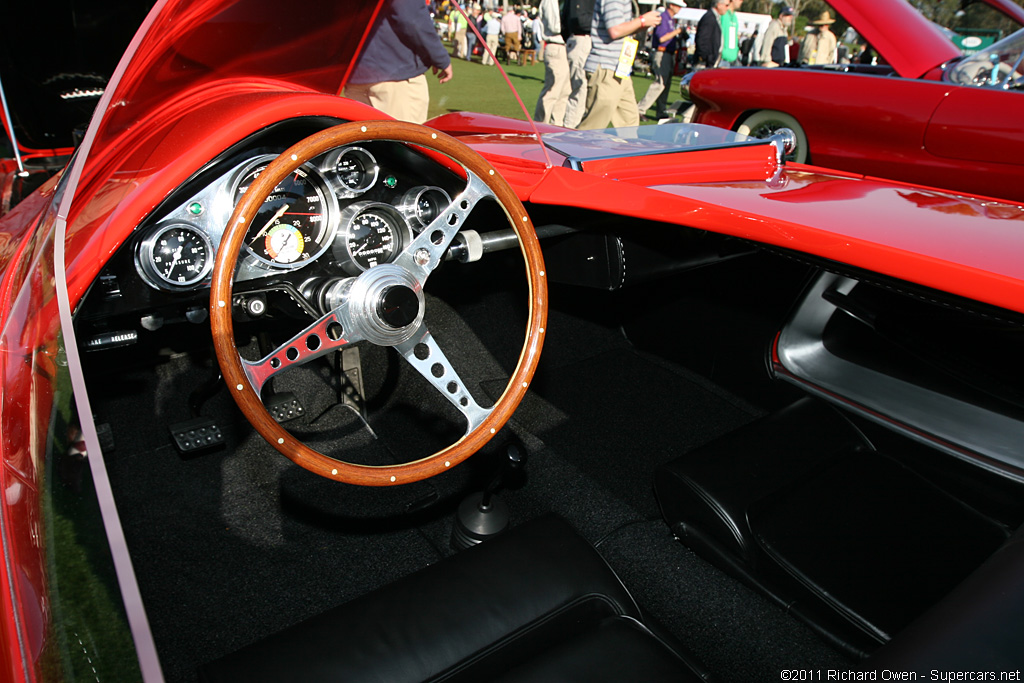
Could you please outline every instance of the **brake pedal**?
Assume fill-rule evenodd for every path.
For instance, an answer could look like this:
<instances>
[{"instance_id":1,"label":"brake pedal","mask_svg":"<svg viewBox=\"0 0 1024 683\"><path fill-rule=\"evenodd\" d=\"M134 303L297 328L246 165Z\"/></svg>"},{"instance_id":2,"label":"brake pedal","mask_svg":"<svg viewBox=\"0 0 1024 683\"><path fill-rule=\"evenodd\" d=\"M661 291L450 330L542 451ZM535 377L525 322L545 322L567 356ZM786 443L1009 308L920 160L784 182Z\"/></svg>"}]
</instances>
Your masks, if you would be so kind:
<instances>
[{"instance_id":1,"label":"brake pedal","mask_svg":"<svg viewBox=\"0 0 1024 683\"><path fill-rule=\"evenodd\" d=\"M169 427L173 444L180 454L190 456L195 455L221 447L225 446L225 439L220 428L213 420L202 417L174 424Z\"/></svg>"},{"instance_id":2,"label":"brake pedal","mask_svg":"<svg viewBox=\"0 0 1024 683\"><path fill-rule=\"evenodd\" d=\"M301 417L304 413L304 409L300 402L293 392L282 392L271 395L265 402L265 407L272 417L279 423L283 423L296 418Z\"/></svg>"}]
</instances>

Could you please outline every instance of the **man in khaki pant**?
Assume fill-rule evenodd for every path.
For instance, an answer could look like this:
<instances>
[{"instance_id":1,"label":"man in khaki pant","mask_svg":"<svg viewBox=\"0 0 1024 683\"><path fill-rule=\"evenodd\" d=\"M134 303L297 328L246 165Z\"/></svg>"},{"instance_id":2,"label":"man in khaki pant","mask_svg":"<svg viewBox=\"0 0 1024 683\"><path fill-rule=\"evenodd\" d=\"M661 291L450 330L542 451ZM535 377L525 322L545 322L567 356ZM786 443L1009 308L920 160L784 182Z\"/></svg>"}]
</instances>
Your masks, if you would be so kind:
<instances>
[{"instance_id":1,"label":"man in khaki pant","mask_svg":"<svg viewBox=\"0 0 1024 683\"><path fill-rule=\"evenodd\" d=\"M651 28L659 25L662 16L656 11L649 11L636 19L632 18L632 3L628 0L596 0L591 31L592 45L586 64L588 74L587 103L586 112L579 126L580 130L605 128L610 124L615 127L634 126L639 125L639 116L631 79L632 57L628 57L628 63L620 66L627 37L644 28Z\"/></svg>"},{"instance_id":2,"label":"man in khaki pant","mask_svg":"<svg viewBox=\"0 0 1024 683\"><path fill-rule=\"evenodd\" d=\"M346 97L372 106L396 119L419 123L426 121L428 115L429 93L425 72L431 67L441 83L449 81L452 76L451 59L436 32L425 4L420 0L389 0L381 10L362 54L344 90Z\"/></svg>"},{"instance_id":3,"label":"man in khaki pant","mask_svg":"<svg viewBox=\"0 0 1024 683\"><path fill-rule=\"evenodd\" d=\"M571 88L569 66L566 54L566 45L561 33L559 9L557 0L541 0L539 18L541 27L539 35L535 35L535 40L546 42L544 57L545 69L545 84L538 98L534 114L534 121L563 126Z\"/></svg>"}]
</instances>

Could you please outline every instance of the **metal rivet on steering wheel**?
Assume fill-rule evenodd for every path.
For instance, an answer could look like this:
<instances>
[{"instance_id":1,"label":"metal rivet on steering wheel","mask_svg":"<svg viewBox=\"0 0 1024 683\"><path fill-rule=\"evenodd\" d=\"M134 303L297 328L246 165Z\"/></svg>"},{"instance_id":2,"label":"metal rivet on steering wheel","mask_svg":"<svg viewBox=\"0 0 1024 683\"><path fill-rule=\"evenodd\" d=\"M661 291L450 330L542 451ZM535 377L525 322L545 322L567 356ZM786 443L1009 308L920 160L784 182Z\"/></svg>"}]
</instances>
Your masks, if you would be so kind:
<instances>
[{"instance_id":1,"label":"metal rivet on steering wheel","mask_svg":"<svg viewBox=\"0 0 1024 683\"><path fill-rule=\"evenodd\" d=\"M339 125L306 138L281 154L252 183L235 208L218 249L213 274L210 305L214 346L218 362L236 403L254 428L276 449L302 467L327 478L358 485L381 486L408 483L435 476L464 461L486 443L505 424L525 394L539 360L547 310L547 289L541 252L532 223L514 191L486 160L452 137L415 124L393 121L370 121ZM253 362L242 359L235 347L231 311L233 277L248 225L275 186L302 164L334 148L366 139L408 143L440 153L460 166L467 179L465 190L391 263L370 268L352 282L343 302L262 360ZM425 458L394 466L369 466L340 461L315 451L284 430L268 413L258 394L268 379L288 367L318 358L355 342L364 341L394 347L467 421L467 433L452 445ZM479 200L491 197L499 203L517 237L524 257L529 288L529 313L525 341L510 382L494 406L486 409L477 405L423 322L423 283L440 262L467 217Z\"/></svg>"}]
</instances>

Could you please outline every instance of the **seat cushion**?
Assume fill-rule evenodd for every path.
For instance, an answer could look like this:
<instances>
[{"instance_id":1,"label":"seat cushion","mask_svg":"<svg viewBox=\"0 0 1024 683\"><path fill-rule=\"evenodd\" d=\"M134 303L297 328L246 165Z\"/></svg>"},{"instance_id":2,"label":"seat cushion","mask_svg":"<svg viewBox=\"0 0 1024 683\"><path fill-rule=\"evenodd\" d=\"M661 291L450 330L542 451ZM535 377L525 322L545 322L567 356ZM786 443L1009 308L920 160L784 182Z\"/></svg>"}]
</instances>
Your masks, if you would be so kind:
<instances>
[{"instance_id":1,"label":"seat cushion","mask_svg":"<svg viewBox=\"0 0 1024 683\"><path fill-rule=\"evenodd\" d=\"M1024 527L1020 527L1006 544L945 598L872 655L862 668L869 671L920 671L937 669L943 671L1018 671L1024 661L1024 566Z\"/></svg>"},{"instance_id":2,"label":"seat cushion","mask_svg":"<svg viewBox=\"0 0 1024 683\"><path fill-rule=\"evenodd\" d=\"M601 643L630 630L622 647L636 651L638 639L649 638L652 651L677 663L677 681L689 671L681 654L645 629L638 606L600 555L560 517L549 515L523 525L367 595L323 613L202 667L199 676L206 681L378 681L392 683L434 680L490 680L560 645L583 652L588 642ZM626 618L635 626L603 625L608 618ZM556 657L562 666L579 657Z\"/></svg>"},{"instance_id":3,"label":"seat cushion","mask_svg":"<svg viewBox=\"0 0 1024 683\"><path fill-rule=\"evenodd\" d=\"M642 681L646 683L684 683L703 681L702 677L690 669L671 648L655 637L644 625L627 617L608 617L584 632L572 638L560 641L549 649L524 662L495 679L495 683L577 683L581 681Z\"/></svg>"}]
</instances>

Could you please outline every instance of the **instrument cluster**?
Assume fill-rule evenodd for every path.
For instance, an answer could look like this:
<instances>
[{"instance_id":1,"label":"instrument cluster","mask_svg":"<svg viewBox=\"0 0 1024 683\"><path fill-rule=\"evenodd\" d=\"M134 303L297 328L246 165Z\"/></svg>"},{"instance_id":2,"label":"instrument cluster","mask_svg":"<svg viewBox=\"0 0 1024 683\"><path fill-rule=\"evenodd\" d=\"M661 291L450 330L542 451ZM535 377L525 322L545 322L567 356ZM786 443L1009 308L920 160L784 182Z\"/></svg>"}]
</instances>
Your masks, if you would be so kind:
<instances>
[{"instance_id":1,"label":"instrument cluster","mask_svg":"<svg viewBox=\"0 0 1024 683\"><path fill-rule=\"evenodd\" d=\"M396 143L375 141L341 147L305 163L276 186L250 224L239 259L238 280L248 280L298 269L329 255L325 261L349 276L394 260L419 232L440 215L451 202L450 189L422 182L425 173L412 173L397 159L408 159L408 149L396 156ZM191 291L209 284L215 254L233 207L277 155L260 154L237 164L180 204L143 232L135 253L136 270L146 283L159 290L173 292Z\"/></svg>"}]
</instances>

